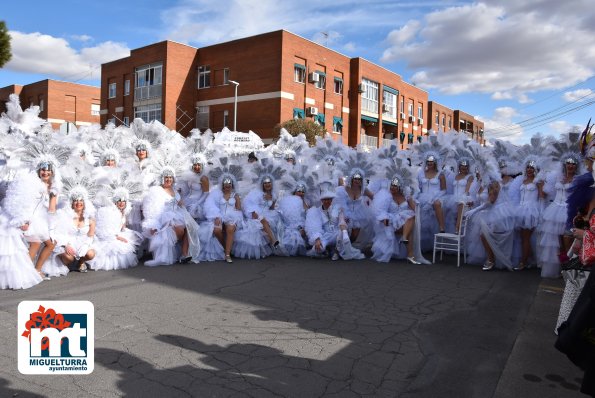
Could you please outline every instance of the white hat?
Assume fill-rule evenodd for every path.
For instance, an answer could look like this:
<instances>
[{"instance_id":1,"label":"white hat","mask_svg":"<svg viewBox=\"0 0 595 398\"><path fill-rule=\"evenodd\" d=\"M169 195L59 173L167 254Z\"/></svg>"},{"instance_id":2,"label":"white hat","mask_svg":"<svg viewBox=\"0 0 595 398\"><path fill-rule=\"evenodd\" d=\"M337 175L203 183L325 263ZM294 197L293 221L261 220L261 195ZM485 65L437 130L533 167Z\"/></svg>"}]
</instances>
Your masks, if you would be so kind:
<instances>
[{"instance_id":1,"label":"white hat","mask_svg":"<svg viewBox=\"0 0 595 398\"><path fill-rule=\"evenodd\" d=\"M333 183L329 182L324 182L320 183L320 194L319 196L321 200L324 199L331 199L335 198L336 194L336 192L335 194L336 189Z\"/></svg>"}]
</instances>

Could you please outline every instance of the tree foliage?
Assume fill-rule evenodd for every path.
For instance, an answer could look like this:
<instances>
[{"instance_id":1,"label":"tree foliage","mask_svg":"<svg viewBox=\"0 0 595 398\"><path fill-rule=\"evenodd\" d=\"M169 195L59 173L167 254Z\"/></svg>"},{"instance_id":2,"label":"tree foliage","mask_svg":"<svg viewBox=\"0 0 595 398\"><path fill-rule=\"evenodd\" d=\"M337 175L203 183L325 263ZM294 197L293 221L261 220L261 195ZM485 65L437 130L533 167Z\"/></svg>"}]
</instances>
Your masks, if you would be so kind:
<instances>
[{"instance_id":1,"label":"tree foliage","mask_svg":"<svg viewBox=\"0 0 595 398\"><path fill-rule=\"evenodd\" d=\"M4 21L0 21L0 69L11 59L11 38L8 32L8 30Z\"/></svg>"},{"instance_id":2,"label":"tree foliage","mask_svg":"<svg viewBox=\"0 0 595 398\"><path fill-rule=\"evenodd\" d=\"M308 142L310 146L314 146L316 142L316 136L324 137L326 131L325 131L324 127L316 123L310 119L290 119L275 126L275 132L278 134L283 127L288 131L290 135L295 136L299 135L301 132L305 135Z\"/></svg>"}]
</instances>

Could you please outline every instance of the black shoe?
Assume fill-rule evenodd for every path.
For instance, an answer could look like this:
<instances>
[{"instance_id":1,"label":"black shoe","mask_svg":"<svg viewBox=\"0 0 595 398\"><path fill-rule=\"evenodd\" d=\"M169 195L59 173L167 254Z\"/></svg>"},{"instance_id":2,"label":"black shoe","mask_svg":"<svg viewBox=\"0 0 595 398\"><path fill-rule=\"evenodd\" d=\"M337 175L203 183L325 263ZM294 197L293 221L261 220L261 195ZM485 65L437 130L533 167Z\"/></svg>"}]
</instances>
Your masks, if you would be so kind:
<instances>
[{"instance_id":1,"label":"black shoe","mask_svg":"<svg viewBox=\"0 0 595 398\"><path fill-rule=\"evenodd\" d=\"M279 246L280 242L278 240L274 242L273 247L275 249L277 249Z\"/></svg>"},{"instance_id":2,"label":"black shoe","mask_svg":"<svg viewBox=\"0 0 595 398\"><path fill-rule=\"evenodd\" d=\"M184 264L185 264L191 261L192 259L192 257L190 256L182 256L181 258L180 256L179 263Z\"/></svg>"}]
</instances>

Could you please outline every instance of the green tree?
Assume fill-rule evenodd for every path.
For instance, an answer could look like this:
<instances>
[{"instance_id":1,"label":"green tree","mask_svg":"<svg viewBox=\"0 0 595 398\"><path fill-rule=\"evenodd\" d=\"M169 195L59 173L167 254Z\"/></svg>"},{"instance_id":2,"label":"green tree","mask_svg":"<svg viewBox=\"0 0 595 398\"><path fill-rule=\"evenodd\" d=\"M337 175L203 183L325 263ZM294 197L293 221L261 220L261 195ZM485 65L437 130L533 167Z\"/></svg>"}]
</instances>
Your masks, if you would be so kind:
<instances>
[{"instance_id":1,"label":"green tree","mask_svg":"<svg viewBox=\"0 0 595 398\"><path fill-rule=\"evenodd\" d=\"M10 45L11 38L8 32L8 30L4 21L0 21L0 69L11 59L11 43Z\"/></svg>"},{"instance_id":2,"label":"green tree","mask_svg":"<svg viewBox=\"0 0 595 398\"><path fill-rule=\"evenodd\" d=\"M281 129L284 128L288 131L290 135L295 136L299 135L301 132L305 135L308 142L310 146L314 146L316 142L316 136L324 137L326 131L325 131L324 127L316 123L310 119L291 119L286 121L275 126L275 131L278 135Z\"/></svg>"}]
</instances>

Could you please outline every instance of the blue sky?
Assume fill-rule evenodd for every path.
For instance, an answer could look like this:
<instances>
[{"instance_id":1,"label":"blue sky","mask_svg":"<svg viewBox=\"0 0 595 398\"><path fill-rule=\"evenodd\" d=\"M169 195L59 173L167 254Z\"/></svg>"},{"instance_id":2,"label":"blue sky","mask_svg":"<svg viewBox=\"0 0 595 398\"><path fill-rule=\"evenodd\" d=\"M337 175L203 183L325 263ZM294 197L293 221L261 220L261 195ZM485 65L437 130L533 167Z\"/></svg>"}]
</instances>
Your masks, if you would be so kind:
<instances>
[{"instance_id":1,"label":"blue sky","mask_svg":"<svg viewBox=\"0 0 595 398\"><path fill-rule=\"evenodd\" d=\"M0 70L0 88L12 84L26 84L49 78L99 86L100 64L128 55L130 50L162 40L169 39L199 47L284 28L349 56L360 56L399 74L406 80L429 92L430 99L454 109L460 109L483 120L486 125L486 135L523 143L533 134L556 135L577 127L582 129L595 110L595 8L589 0L560 1L556 0L491 0L479 2L457 1L361 1L339 0L289 2L273 0L244 1L238 0L187 0L165 1L149 0L86 2L68 0L52 2L34 0L26 2L6 2L0 18L6 22L12 37L13 59Z\"/></svg>"}]
</instances>

